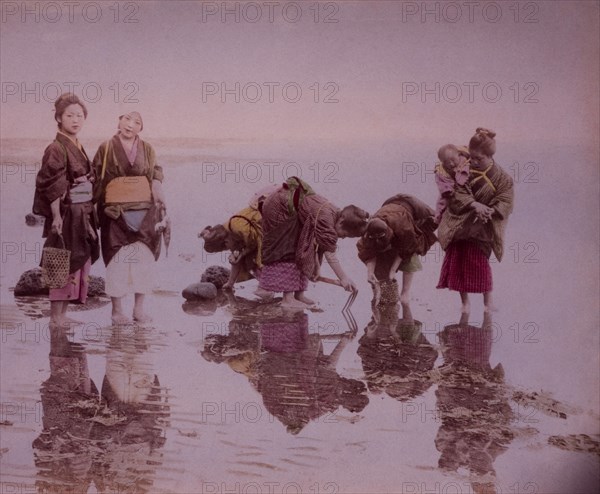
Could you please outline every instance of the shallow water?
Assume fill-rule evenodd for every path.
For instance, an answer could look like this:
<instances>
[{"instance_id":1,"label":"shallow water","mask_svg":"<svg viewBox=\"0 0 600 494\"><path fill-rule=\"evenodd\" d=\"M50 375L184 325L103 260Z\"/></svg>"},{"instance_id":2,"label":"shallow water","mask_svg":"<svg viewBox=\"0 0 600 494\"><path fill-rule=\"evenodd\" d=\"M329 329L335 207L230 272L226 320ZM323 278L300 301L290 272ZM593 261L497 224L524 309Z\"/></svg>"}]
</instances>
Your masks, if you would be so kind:
<instances>
[{"instance_id":1,"label":"shallow water","mask_svg":"<svg viewBox=\"0 0 600 494\"><path fill-rule=\"evenodd\" d=\"M33 178L3 180L1 208L23 212L2 218L3 261L0 294L2 313L0 416L2 492L309 492L313 493L440 492L597 492L599 480L598 334L597 303L589 295L597 292L597 280L585 262L565 262L563 258L593 259L594 244L578 241L593 218L572 217L560 202L540 205L554 180L551 165L540 184L517 184L517 208L509 223L507 259L493 265L496 302L500 310L484 321L480 299L474 298L472 315L461 322L456 294L434 289L443 258L437 249L424 258L424 270L416 275L409 307L371 308L371 291L351 240L341 241L339 256L360 289L350 317L341 313L348 294L331 285L310 285L310 296L318 301L317 310L304 313L283 312L275 303L258 303L251 294L257 282L246 282L231 296L206 305L185 303L179 292L211 264L227 264L224 256L202 254L196 232L235 213L262 183L208 179L199 163L185 162L169 169L165 185L174 229L169 256L157 263L159 284L147 307L155 321L146 327L110 327L110 308L103 299L72 315L84 323L63 334L48 331L48 301L39 298L15 299L11 291L21 272L36 265L41 229L26 227L22 218L31 205ZM340 165L336 183L320 182L314 186L340 205L351 201L372 211L386 198L402 190L434 203L436 190L431 180L361 184L361 153L337 154ZM388 149L380 167L382 176L400 176ZM300 150L261 155L307 163ZM243 163L259 156L248 147L237 159ZM538 228L539 219L548 217L553 228ZM562 177L561 190L571 190L570 177ZM92 273L101 275L104 267L97 262Z\"/></svg>"}]
</instances>

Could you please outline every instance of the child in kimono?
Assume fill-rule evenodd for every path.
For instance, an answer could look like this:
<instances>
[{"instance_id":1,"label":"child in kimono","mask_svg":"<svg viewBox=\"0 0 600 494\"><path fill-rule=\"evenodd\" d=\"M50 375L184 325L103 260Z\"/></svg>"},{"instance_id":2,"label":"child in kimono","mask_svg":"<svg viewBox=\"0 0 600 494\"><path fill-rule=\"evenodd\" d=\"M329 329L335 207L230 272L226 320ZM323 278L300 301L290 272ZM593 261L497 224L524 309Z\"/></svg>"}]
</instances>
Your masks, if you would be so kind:
<instances>
[{"instance_id":1,"label":"child in kimono","mask_svg":"<svg viewBox=\"0 0 600 494\"><path fill-rule=\"evenodd\" d=\"M440 196L436 204L436 210L435 221L438 225L444 211L445 211L457 185L465 185L469 177L470 156L467 148L463 147L458 147L452 144L447 144L438 149L438 157L440 161L434 169L436 184L440 192Z\"/></svg>"}]
</instances>

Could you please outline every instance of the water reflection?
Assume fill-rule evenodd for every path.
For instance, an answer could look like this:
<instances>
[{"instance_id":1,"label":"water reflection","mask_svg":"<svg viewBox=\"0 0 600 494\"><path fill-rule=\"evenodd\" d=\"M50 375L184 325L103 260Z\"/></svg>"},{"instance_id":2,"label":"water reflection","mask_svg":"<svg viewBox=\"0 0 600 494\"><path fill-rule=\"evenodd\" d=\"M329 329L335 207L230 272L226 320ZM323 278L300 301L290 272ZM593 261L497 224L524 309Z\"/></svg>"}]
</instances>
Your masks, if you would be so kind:
<instances>
[{"instance_id":1,"label":"water reflection","mask_svg":"<svg viewBox=\"0 0 600 494\"><path fill-rule=\"evenodd\" d=\"M281 422L290 434L298 434L308 423L334 413L341 407L351 412L360 412L368 403L365 384L360 381L343 377L336 371L336 365L346 345L354 336L353 332L333 335L309 333L309 316L302 312L280 312L250 323L248 319L234 319L230 321L228 335L209 335L206 339L202 354L205 359L218 363L225 362L236 372L245 374L254 388L260 393L266 410ZM329 355L324 352L323 341L326 339L335 341L335 346Z\"/></svg>"},{"instance_id":2,"label":"water reflection","mask_svg":"<svg viewBox=\"0 0 600 494\"><path fill-rule=\"evenodd\" d=\"M71 342L63 330L51 330L50 377L41 385L43 431L33 443L35 461L40 479L36 483L38 490L45 492L87 492L92 483L100 492L148 492L152 489L157 467L162 464L160 450L164 444L169 407L165 392L153 370L151 343L149 336L150 329L138 328L125 334L118 328L111 328L106 361L106 370L100 395L89 375L85 348L82 344Z\"/></svg>"},{"instance_id":3,"label":"water reflection","mask_svg":"<svg viewBox=\"0 0 600 494\"><path fill-rule=\"evenodd\" d=\"M439 369L441 377L436 394L441 423L435 442L436 447L440 453L439 468L456 472L461 468L468 469L473 490L478 493L496 493L496 474L493 464L496 458L507 449L513 438L510 423L512 416L507 389L504 382L504 373L500 363L493 370L489 362L492 346L492 323L490 313L486 312L481 328L468 324L468 314L463 314L459 323L447 326L440 334L444 363Z\"/></svg>"},{"instance_id":4,"label":"water reflection","mask_svg":"<svg viewBox=\"0 0 600 494\"><path fill-rule=\"evenodd\" d=\"M368 402L365 385L360 381L340 376L336 369L337 362L343 350L354 334L348 333L334 337L337 342L332 352L327 356L323 350L323 339L333 337L330 335L308 334L308 315L303 313L295 313L287 318L281 318L264 321L260 325L260 334L263 351L253 383L262 396L265 406L269 412L285 425L288 432L296 435L312 420L316 420L326 415L335 413L340 406L351 412L359 412L364 409Z\"/></svg>"},{"instance_id":5,"label":"water reflection","mask_svg":"<svg viewBox=\"0 0 600 494\"><path fill-rule=\"evenodd\" d=\"M91 421L99 409L99 394L94 382L90 379L86 354L82 345L68 340L66 332L61 329L50 329L51 344L49 357L51 375L42 385L40 390L43 414L43 431L33 442L35 464L39 471L39 479L36 483L37 490L44 492L86 492L92 481L92 468L94 453L92 446L91 433L95 423Z\"/></svg>"},{"instance_id":6,"label":"water reflection","mask_svg":"<svg viewBox=\"0 0 600 494\"><path fill-rule=\"evenodd\" d=\"M361 359L369 391L373 393L384 392L396 400L404 401L417 397L431 387L432 383L427 373L433 368L438 352L421 332L422 323L414 319L409 304L402 304L402 317L400 317L398 303L393 305L373 306L373 317L365 329L365 333L360 339L358 353Z\"/></svg>"}]
</instances>

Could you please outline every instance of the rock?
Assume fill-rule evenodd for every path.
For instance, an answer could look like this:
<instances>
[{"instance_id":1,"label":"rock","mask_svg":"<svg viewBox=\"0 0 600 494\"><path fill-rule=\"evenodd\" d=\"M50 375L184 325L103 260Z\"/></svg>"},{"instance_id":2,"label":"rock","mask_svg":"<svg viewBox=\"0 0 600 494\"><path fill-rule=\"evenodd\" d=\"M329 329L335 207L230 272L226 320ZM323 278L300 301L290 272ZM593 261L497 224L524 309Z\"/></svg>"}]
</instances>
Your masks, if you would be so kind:
<instances>
[{"instance_id":1,"label":"rock","mask_svg":"<svg viewBox=\"0 0 600 494\"><path fill-rule=\"evenodd\" d=\"M230 271L227 267L213 265L207 268L203 274L201 278L201 282L208 282L214 284L217 289L220 289L228 280L230 275Z\"/></svg>"},{"instance_id":2,"label":"rock","mask_svg":"<svg viewBox=\"0 0 600 494\"><path fill-rule=\"evenodd\" d=\"M18 296L43 295L47 295L49 291L42 281L41 268L36 268L23 272L14 289L14 295Z\"/></svg>"},{"instance_id":3,"label":"rock","mask_svg":"<svg viewBox=\"0 0 600 494\"><path fill-rule=\"evenodd\" d=\"M14 289L14 296L20 296L48 295L49 291L42 281L41 268L38 267L25 271L21 276ZM88 294L89 297L95 297L104 295L105 283L104 279L102 277L94 276L90 276Z\"/></svg>"},{"instance_id":4,"label":"rock","mask_svg":"<svg viewBox=\"0 0 600 494\"><path fill-rule=\"evenodd\" d=\"M89 282L88 293L88 297L96 297L105 295L105 282L104 278L90 275Z\"/></svg>"},{"instance_id":5,"label":"rock","mask_svg":"<svg viewBox=\"0 0 600 494\"><path fill-rule=\"evenodd\" d=\"M26 225L31 226L38 226L43 225L45 221L45 217L31 213L28 213L25 218Z\"/></svg>"},{"instance_id":6,"label":"rock","mask_svg":"<svg viewBox=\"0 0 600 494\"><path fill-rule=\"evenodd\" d=\"M185 288L182 292L182 296L188 300L211 300L217 298L217 288L214 283L206 282L201 282L192 284Z\"/></svg>"}]
</instances>

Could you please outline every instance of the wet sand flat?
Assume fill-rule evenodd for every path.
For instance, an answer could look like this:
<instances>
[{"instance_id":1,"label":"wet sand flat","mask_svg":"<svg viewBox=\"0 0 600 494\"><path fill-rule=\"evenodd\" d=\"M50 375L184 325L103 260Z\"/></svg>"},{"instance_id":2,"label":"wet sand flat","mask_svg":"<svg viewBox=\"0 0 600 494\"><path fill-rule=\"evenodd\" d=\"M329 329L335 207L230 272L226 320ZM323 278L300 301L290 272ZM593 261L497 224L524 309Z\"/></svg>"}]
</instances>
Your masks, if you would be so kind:
<instances>
[{"instance_id":1,"label":"wet sand flat","mask_svg":"<svg viewBox=\"0 0 600 494\"><path fill-rule=\"evenodd\" d=\"M237 211L256 186L228 183L196 193L199 168L184 163L170 168L165 186L174 229L169 256L157 262L158 285L147 307L155 319L151 325L116 328L110 325L110 306L101 300L89 310L75 310L71 315L84 323L68 332L49 331L47 299L15 299L11 290L22 271L36 266L35 250L42 230L23 225L23 215L2 216L2 238L27 247L4 259L0 290L2 314L0 452L3 492L310 492L314 493L453 492L594 493L599 483L598 336L597 318L583 293L594 288L584 265L556 262L578 232L556 208L555 217L564 234L532 230L529 218L539 207L536 190L517 187L518 206L507 233L508 259L492 265L498 311L484 322L481 301L474 298L471 316L461 322L457 294L435 289L442 257L434 251L424 259L424 270L416 275L409 307L371 308L371 290L351 239L341 241L339 256L360 290L352 309L356 328L340 313L348 295L336 286L310 284L309 295L318 301L318 310L292 314L253 299L254 280L240 285L233 298L221 297L217 304L185 304L180 292L211 264L227 265L224 256L203 254L195 233ZM375 195L359 195L361 180L343 169L344 189L332 184L314 184L340 206L350 200L370 210L400 189L428 200L435 195L431 184L385 186ZM28 181L2 191L1 206L28 212L33 185ZM577 246L581 256L589 256L590 246ZM93 274L104 274L100 261L93 268Z\"/></svg>"}]
</instances>

